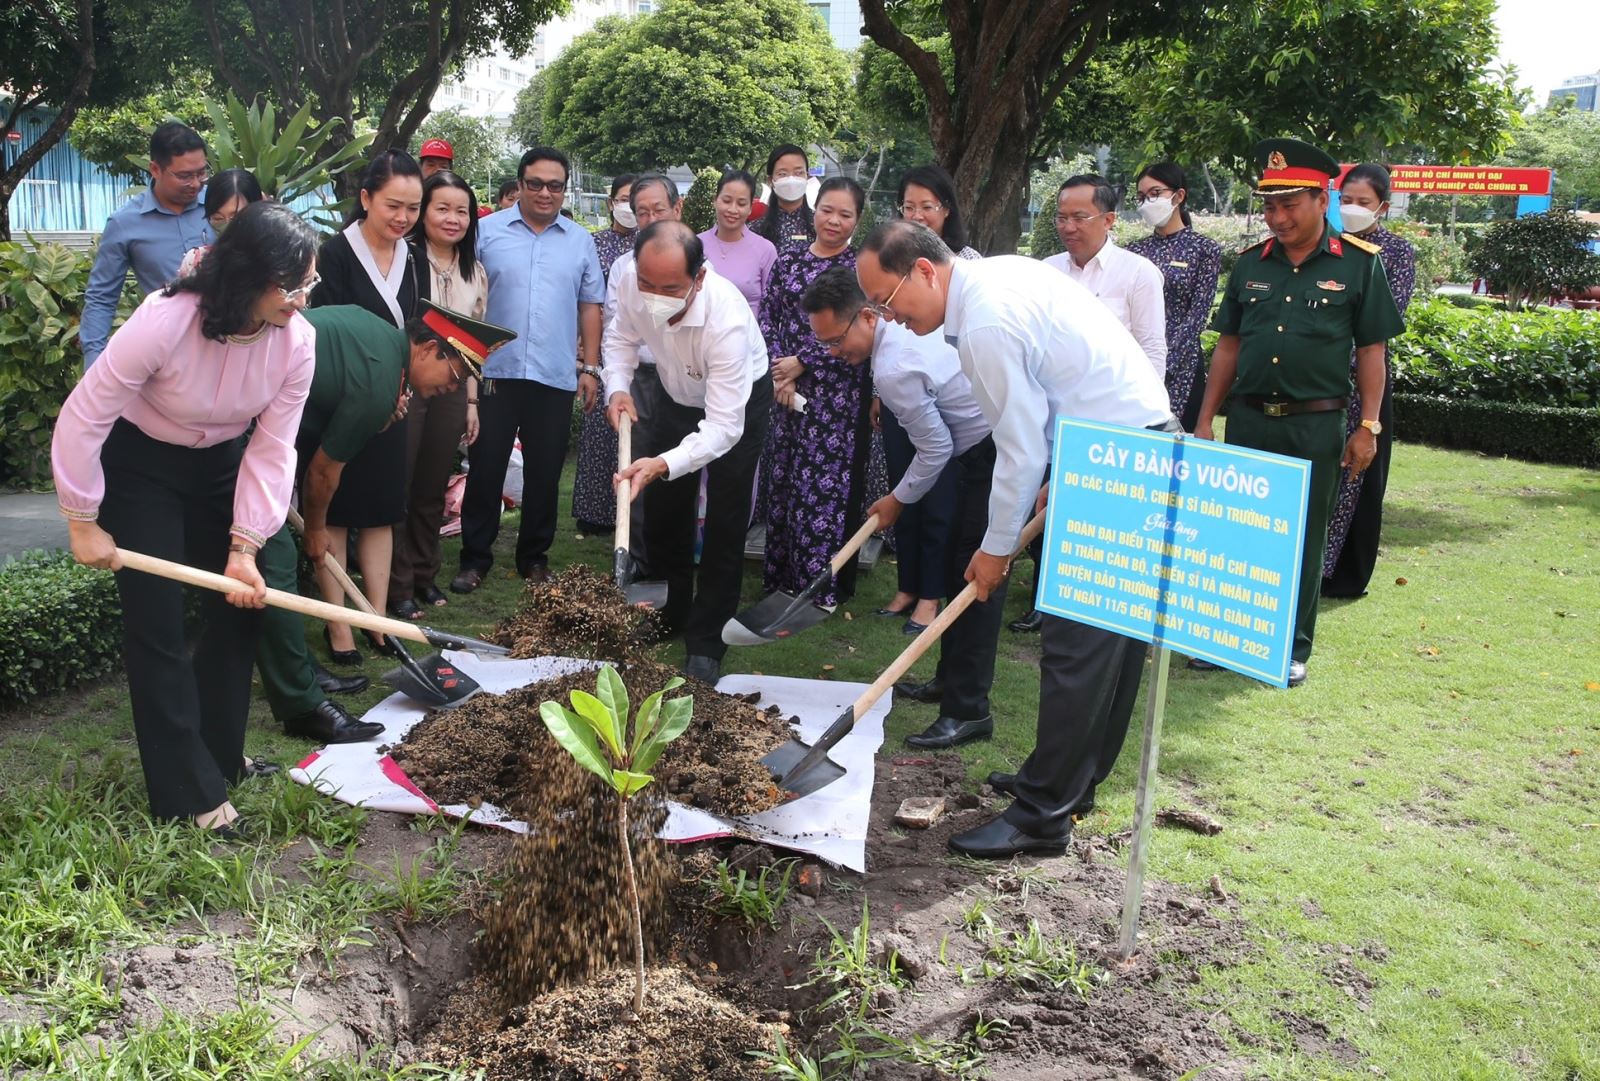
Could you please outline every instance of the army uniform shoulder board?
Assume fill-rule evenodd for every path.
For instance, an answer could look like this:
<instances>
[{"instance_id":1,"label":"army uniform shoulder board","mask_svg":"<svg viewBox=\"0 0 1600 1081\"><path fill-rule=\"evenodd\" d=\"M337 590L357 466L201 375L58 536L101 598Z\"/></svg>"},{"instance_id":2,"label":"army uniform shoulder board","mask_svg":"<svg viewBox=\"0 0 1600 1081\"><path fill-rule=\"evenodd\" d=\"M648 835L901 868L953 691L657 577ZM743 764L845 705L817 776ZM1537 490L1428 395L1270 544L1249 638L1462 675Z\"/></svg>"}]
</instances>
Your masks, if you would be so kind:
<instances>
[{"instance_id":1,"label":"army uniform shoulder board","mask_svg":"<svg viewBox=\"0 0 1600 1081\"><path fill-rule=\"evenodd\" d=\"M1381 251L1380 245L1346 232L1341 234L1344 241L1371 255L1379 255Z\"/></svg>"},{"instance_id":2,"label":"army uniform shoulder board","mask_svg":"<svg viewBox=\"0 0 1600 1081\"><path fill-rule=\"evenodd\" d=\"M1269 254L1276 238L1269 235L1269 237L1246 246L1245 248L1239 250L1237 254L1241 255L1255 250L1259 248L1263 257Z\"/></svg>"}]
</instances>

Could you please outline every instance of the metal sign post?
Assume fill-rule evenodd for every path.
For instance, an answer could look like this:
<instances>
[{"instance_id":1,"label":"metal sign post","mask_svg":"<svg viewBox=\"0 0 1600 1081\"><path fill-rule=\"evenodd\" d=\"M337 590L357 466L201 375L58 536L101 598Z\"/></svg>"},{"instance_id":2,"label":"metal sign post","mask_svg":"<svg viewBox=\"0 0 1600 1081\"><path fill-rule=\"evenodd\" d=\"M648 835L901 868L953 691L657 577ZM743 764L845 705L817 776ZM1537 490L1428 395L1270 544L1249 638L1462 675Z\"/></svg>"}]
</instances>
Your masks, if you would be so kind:
<instances>
[{"instance_id":1,"label":"metal sign post","mask_svg":"<svg viewBox=\"0 0 1600 1081\"><path fill-rule=\"evenodd\" d=\"M1139 772L1137 781L1135 815L1123 904L1118 956L1125 961L1135 952L1138 922L1142 904L1142 889L1155 810L1155 798L1160 738L1166 704L1170 653L1165 646L1157 645L1153 653L1153 670L1148 690Z\"/></svg>"}]
</instances>

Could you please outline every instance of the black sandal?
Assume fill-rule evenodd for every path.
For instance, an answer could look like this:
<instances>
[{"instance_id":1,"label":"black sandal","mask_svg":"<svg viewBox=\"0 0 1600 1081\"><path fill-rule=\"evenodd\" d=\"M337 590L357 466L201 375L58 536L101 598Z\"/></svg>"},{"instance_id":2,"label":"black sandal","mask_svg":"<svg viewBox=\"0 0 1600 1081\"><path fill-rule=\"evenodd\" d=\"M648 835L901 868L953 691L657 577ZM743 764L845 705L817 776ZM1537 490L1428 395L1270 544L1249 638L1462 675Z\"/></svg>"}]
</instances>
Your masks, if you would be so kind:
<instances>
[{"instance_id":1,"label":"black sandal","mask_svg":"<svg viewBox=\"0 0 1600 1081\"><path fill-rule=\"evenodd\" d=\"M375 651L382 655L392 656L397 654L397 647L389 641L388 636L382 635L365 628L360 628L361 632Z\"/></svg>"},{"instance_id":2,"label":"black sandal","mask_svg":"<svg viewBox=\"0 0 1600 1081\"><path fill-rule=\"evenodd\" d=\"M417 593L417 597L423 604L436 607L444 606L449 602L446 594L438 588L436 584L430 582L427 586Z\"/></svg>"},{"instance_id":3,"label":"black sandal","mask_svg":"<svg viewBox=\"0 0 1600 1081\"><path fill-rule=\"evenodd\" d=\"M398 603L390 605L390 614L396 618L408 621L420 621L424 615L424 611L415 599L408 598Z\"/></svg>"},{"instance_id":4,"label":"black sandal","mask_svg":"<svg viewBox=\"0 0 1600 1081\"><path fill-rule=\"evenodd\" d=\"M282 772L282 767L278 764L259 759L247 757L242 773L243 779L249 779L275 776Z\"/></svg>"}]
</instances>

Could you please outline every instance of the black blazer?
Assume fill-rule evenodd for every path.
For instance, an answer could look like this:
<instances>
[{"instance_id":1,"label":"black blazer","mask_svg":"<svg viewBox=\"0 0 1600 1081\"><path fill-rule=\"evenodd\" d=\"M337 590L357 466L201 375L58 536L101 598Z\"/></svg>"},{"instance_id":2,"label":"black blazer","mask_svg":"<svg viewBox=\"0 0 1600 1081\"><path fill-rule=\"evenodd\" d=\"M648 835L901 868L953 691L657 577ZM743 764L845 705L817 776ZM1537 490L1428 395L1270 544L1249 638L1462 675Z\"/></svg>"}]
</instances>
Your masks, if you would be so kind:
<instances>
[{"instance_id":1,"label":"black blazer","mask_svg":"<svg viewBox=\"0 0 1600 1081\"><path fill-rule=\"evenodd\" d=\"M311 307L346 304L357 305L386 320L394 320L389 307L356 256L348 240L341 232L324 242L319 250L317 268L321 281L308 299ZM406 259L406 267L399 292L398 303L404 318L408 319L418 314L418 299L427 297L429 284L425 275L419 277L412 247L407 241L400 241L395 255Z\"/></svg>"}]
</instances>

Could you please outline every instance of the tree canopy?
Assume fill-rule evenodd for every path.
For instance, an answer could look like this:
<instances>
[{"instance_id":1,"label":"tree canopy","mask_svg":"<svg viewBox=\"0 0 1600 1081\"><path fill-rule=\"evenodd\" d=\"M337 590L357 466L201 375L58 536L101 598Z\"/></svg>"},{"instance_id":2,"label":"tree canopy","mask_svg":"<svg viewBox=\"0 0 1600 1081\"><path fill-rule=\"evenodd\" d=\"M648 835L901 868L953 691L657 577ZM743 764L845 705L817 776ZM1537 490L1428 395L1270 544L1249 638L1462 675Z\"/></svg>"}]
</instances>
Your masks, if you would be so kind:
<instances>
[{"instance_id":1,"label":"tree canopy","mask_svg":"<svg viewBox=\"0 0 1600 1081\"><path fill-rule=\"evenodd\" d=\"M851 69L847 56L834 46L822 22L800 0L665 0L654 13L630 19L605 19L579 38L548 68L544 128L551 141L604 173L683 164L749 166L764 159L772 146L786 141L805 145L828 138L840 124L849 107Z\"/></svg>"},{"instance_id":2,"label":"tree canopy","mask_svg":"<svg viewBox=\"0 0 1600 1081\"><path fill-rule=\"evenodd\" d=\"M1562 100L1528 118L1516 132L1500 162L1511 165L1552 168L1556 171L1554 193L1556 205L1591 209L1600 208L1600 114L1577 110Z\"/></svg>"},{"instance_id":3,"label":"tree canopy","mask_svg":"<svg viewBox=\"0 0 1600 1081\"><path fill-rule=\"evenodd\" d=\"M516 95L513 110L508 123L508 137L514 145L525 147L548 145L544 117L550 69L546 68L537 72L533 77Z\"/></svg>"}]
</instances>

